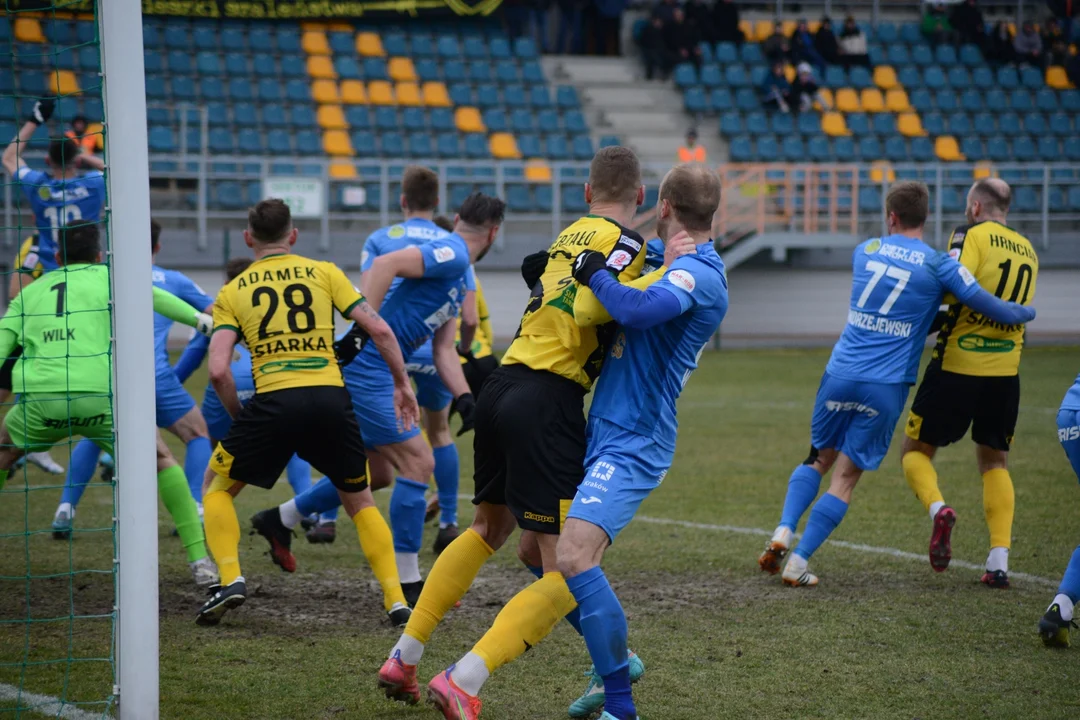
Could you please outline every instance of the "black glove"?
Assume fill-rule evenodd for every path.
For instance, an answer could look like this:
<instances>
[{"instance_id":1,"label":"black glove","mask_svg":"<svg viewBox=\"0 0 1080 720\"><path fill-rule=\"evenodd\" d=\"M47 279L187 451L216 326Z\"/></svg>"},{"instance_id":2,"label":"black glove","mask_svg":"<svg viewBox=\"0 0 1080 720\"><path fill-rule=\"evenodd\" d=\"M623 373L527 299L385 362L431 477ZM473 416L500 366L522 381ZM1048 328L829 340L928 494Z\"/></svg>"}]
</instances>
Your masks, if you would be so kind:
<instances>
[{"instance_id":1,"label":"black glove","mask_svg":"<svg viewBox=\"0 0 1080 720\"><path fill-rule=\"evenodd\" d=\"M525 257L521 266L521 275L528 288L532 289L540 279L545 271L549 257L547 249L539 252L531 254Z\"/></svg>"},{"instance_id":2,"label":"black glove","mask_svg":"<svg viewBox=\"0 0 1080 720\"><path fill-rule=\"evenodd\" d=\"M28 119L29 122L32 122L39 126L45 124L51 117L55 108L55 101L51 99L44 99L36 102Z\"/></svg>"},{"instance_id":3,"label":"black glove","mask_svg":"<svg viewBox=\"0 0 1080 720\"><path fill-rule=\"evenodd\" d=\"M347 333L332 344L336 355L339 366L344 367L353 361L366 344L370 337L360 326L354 323Z\"/></svg>"},{"instance_id":4,"label":"black glove","mask_svg":"<svg viewBox=\"0 0 1080 720\"><path fill-rule=\"evenodd\" d=\"M457 435L460 436L474 428L475 424L475 414L476 402L472 393L465 393L457 398L451 403L450 414L458 413L462 421L462 425Z\"/></svg>"},{"instance_id":5,"label":"black glove","mask_svg":"<svg viewBox=\"0 0 1080 720\"><path fill-rule=\"evenodd\" d=\"M608 270L607 261L606 257L603 253L592 250L585 250L576 257L572 266L572 276L582 285L588 287L591 279L597 272Z\"/></svg>"}]
</instances>

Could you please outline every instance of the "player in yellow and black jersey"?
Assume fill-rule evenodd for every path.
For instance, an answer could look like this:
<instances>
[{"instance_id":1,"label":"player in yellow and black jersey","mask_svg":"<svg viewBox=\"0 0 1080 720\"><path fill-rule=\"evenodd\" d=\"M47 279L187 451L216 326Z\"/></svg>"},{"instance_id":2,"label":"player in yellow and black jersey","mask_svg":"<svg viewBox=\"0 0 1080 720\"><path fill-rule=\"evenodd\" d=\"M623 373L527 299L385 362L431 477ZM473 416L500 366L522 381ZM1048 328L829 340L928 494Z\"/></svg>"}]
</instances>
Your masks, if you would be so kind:
<instances>
[{"instance_id":1,"label":"player in yellow and black jersey","mask_svg":"<svg viewBox=\"0 0 1080 720\"><path fill-rule=\"evenodd\" d=\"M27 237L22 243L13 263L14 271L11 275L9 282L9 300L14 299L25 286L37 279L43 274L44 268L39 260L38 235L34 234ZM12 386L12 374L14 366L22 352L21 346L16 346L11 355L0 366L0 403L5 403L11 394Z\"/></svg>"},{"instance_id":2,"label":"player in yellow and black jersey","mask_svg":"<svg viewBox=\"0 0 1080 720\"><path fill-rule=\"evenodd\" d=\"M203 484L207 541L219 565L221 580L195 618L199 625L216 625L227 610L242 605L247 595L238 559L240 531L232 498L247 484L271 489L294 452L332 480L356 526L362 548L384 591L384 606L396 624L404 624L410 615L398 579L390 530L375 506L366 480L366 458L354 410L333 351L334 311L353 320L370 336L389 367L395 383L395 407L400 420L410 427L417 421L418 409L396 337L386 323L373 311L337 266L291 254L298 235L286 204L273 198L251 208L244 242L254 250L255 261L221 290L214 305L215 330L209 349L209 379L223 405L235 421L214 452ZM230 367L236 343L245 341L251 353L256 394L241 408ZM292 535L282 528L259 527L254 528L272 541L288 546Z\"/></svg>"},{"instance_id":3,"label":"player in yellow and black jersey","mask_svg":"<svg viewBox=\"0 0 1080 720\"><path fill-rule=\"evenodd\" d=\"M936 449L962 439L970 426L979 470L983 478L985 516L989 527L991 548L982 581L992 587L1008 588L1007 563L1014 509L1014 492L1006 461L1017 421L1020 390L1018 371L1026 327L1001 325L946 296L947 309L930 362L913 403L906 426L903 465L907 481L930 514L934 524L930 546L930 563L937 572L946 569L951 557L950 537L957 514L944 503L932 462ZM954 231L949 253L969 270L983 288L1003 299L1027 305L1034 301L1038 271L1038 256L1028 239L1005 224L1012 194L1008 185L1000 179L990 178L976 182L967 196L967 224Z\"/></svg>"}]
</instances>

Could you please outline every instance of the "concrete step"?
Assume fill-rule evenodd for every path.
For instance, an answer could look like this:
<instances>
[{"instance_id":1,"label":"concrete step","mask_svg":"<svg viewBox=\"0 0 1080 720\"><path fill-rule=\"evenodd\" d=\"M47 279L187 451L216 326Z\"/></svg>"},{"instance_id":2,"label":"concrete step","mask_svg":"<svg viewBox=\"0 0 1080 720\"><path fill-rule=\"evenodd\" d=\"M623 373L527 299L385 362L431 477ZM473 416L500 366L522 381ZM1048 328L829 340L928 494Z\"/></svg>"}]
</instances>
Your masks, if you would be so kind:
<instances>
[{"instance_id":1,"label":"concrete step","mask_svg":"<svg viewBox=\"0 0 1080 720\"><path fill-rule=\"evenodd\" d=\"M589 105L596 105L604 109L632 109L668 107L682 111L681 101L671 106L677 99L669 88L657 85L636 83L604 83L581 86L582 101Z\"/></svg>"},{"instance_id":2,"label":"concrete step","mask_svg":"<svg viewBox=\"0 0 1080 720\"><path fill-rule=\"evenodd\" d=\"M547 56L542 61L547 76L554 81L572 84L580 86L594 83L615 82L633 83L639 76L636 66L624 58L609 58L570 56Z\"/></svg>"}]
</instances>

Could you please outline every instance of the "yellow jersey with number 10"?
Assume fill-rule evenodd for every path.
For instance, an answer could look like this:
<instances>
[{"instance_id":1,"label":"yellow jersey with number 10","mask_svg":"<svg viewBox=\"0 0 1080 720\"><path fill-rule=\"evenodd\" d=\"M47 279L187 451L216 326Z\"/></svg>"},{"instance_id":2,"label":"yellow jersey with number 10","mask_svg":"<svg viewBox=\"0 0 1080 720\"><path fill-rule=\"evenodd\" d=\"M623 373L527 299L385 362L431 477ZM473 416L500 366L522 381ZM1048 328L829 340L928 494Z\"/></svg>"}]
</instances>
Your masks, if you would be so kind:
<instances>
[{"instance_id":1,"label":"yellow jersey with number 10","mask_svg":"<svg viewBox=\"0 0 1080 720\"><path fill-rule=\"evenodd\" d=\"M248 346L257 393L297 387L344 385L333 348L335 309L345 317L363 299L342 271L332 263L312 260L295 254L279 254L261 258L222 288L215 301L214 310L215 331L226 328L237 331Z\"/></svg>"},{"instance_id":2,"label":"yellow jersey with number 10","mask_svg":"<svg viewBox=\"0 0 1080 720\"><path fill-rule=\"evenodd\" d=\"M1013 229L992 220L956 229L953 235L949 253L973 274L982 288L1002 299L1025 305L1031 304L1035 296L1038 271L1038 257L1029 240ZM950 304L946 322L939 334L933 354L933 362L940 363L942 370L972 376L1013 376L1017 374L1024 340L1025 325L1001 325L957 302L951 295L945 301Z\"/></svg>"}]
</instances>

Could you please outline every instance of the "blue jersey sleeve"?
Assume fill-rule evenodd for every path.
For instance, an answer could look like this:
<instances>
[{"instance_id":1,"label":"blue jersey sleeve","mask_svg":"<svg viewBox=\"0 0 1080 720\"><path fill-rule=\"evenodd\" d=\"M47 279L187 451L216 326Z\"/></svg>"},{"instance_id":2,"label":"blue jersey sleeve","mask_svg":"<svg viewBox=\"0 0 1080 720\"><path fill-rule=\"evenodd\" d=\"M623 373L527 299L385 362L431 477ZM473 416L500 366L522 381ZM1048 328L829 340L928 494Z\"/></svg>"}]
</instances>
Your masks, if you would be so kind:
<instances>
[{"instance_id":1,"label":"blue jersey sleeve","mask_svg":"<svg viewBox=\"0 0 1080 720\"><path fill-rule=\"evenodd\" d=\"M477 289L475 276L475 269L471 264L465 274L465 288L467 292L476 292Z\"/></svg>"},{"instance_id":2,"label":"blue jersey sleeve","mask_svg":"<svg viewBox=\"0 0 1080 720\"><path fill-rule=\"evenodd\" d=\"M178 281L174 293L183 300L200 311L204 311L209 305L213 304L214 299L210 297L193 281L183 274L177 273L176 278Z\"/></svg>"},{"instance_id":3,"label":"blue jersey sleeve","mask_svg":"<svg viewBox=\"0 0 1080 720\"><path fill-rule=\"evenodd\" d=\"M985 315L995 322L1011 325L1022 324L1033 320L1036 314L1033 308L1002 300L981 287L971 273L955 259L944 253L940 253L935 267L939 282L962 303L979 313Z\"/></svg>"},{"instance_id":4,"label":"blue jersey sleeve","mask_svg":"<svg viewBox=\"0 0 1080 720\"><path fill-rule=\"evenodd\" d=\"M185 382L202 363L208 349L210 338L200 333L195 332L173 369L181 383Z\"/></svg>"},{"instance_id":5,"label":"blue jersey sleeve","mask_svg":"<svg viewBox=\"0 0 1080 720\"><path fill-rule=\"evenodd\" d=\"M98 194L104 193L105 187L105 177L100 171L94 170L88 172L81 176L80 181L90 192Z\"/></svg>"},{"instance_id":6,"label":"blue jersey sleeve","mask_svg":"<svg viewBox=\"0 0 1080 720\"><path fill-rule=\"evenodd\" d=\"M681 312L685 312L696 306L714 304L724 289L722 277L719 273L688 255L681 257L675 261L665 274L663 278L652 286L670 292L679 300Z\"/></svg>"},{"instance_id":7,"label":"blue jersey sleeve","mask_svg":"<svg viewBox=\"0 0 1080 720\"><path fill-rule=\"evenodd\" d=\"M424 278L450 278L463 276L469 268L470 260L465 243L452 235L451 237L431 241L418 247L424 259Z\"/></svg>"},{"instance_id":8,"label":"blue jersey sleeve","mask_svg":"<svg viewBox=\"0 0 1080 720\"><path fill-rule=\"evenodd\" d=\"M31 205L32 209L36 212L42 207L42 203L38 190L39 187L48 185L50 178L43 172L38 170L34 170L27 166L22 166L18 172L18 179L20 182L23 190Z\"/></svg>"},{"instance_id":9,"label":"blue jersey sleeve","mask_svg":"<svg viewBox=\"0 0 1080 720\"><path fill-rule=\"evenodd\" d=\"M382 245L383 234L379 231L370 235L366 240L363 247L361 258L361 272L366 272L371 266L375 258L384 253Z\"/></svg>"}]
</instances>

